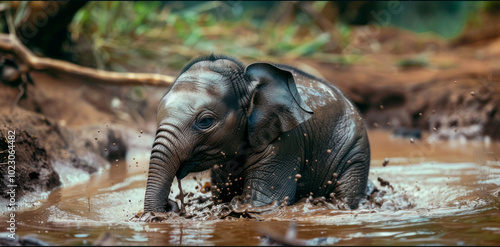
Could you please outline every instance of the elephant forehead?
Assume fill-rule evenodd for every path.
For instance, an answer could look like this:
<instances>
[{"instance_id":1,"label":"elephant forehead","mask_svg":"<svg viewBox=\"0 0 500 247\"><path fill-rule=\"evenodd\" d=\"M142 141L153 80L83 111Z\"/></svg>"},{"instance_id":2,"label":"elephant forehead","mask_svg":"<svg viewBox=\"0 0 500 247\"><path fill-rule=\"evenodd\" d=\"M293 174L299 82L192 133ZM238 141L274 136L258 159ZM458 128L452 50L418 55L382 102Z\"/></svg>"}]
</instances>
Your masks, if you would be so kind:
<instances>
[{"instance_id":1,"label":"elephant forehead","mask_svg":"<svg viewBox=\"0 0 500 247\"><path fill-rule=\"evenodd\" d=\"M159 105L171 112L177 111L182 112L194 112L200 109L208 106L212 103L216 102L216 100L205 93L201 92L196 92L194 93L190 91L179 91L175 92L172 92L166 95L166 97L162 100L162 104Z\"/></svg>"},{"instance_id":2,"label":"elephant forehead","mask_svg":"<svg viewBox=\"0 0 500 247\"><path fill-rule=\"evenodd\" d=\"M219 59L214 61L206 60L201 61L197 62L190 67L188 71L192 70L201 69L206 69L219 73L224 74L233 72L242 69L241 65L239 65L233 61L228 59Z\"/></svg>"},{"instance_id":3,"label":"elephant forehead","mask_svg":"<svg viewBox=\"0 0 500 247\"><path fill-rule=\"evenodd\" d=\"M201 71L197 70L196 71L183 73L177 79L170 92L182 92L180 91L189 92L195 94L206 94L213 97L221 97L227 93L228 87L230 83L229 79L218 73L209 70L205 70Z\"/></svg>"}]
</instances>

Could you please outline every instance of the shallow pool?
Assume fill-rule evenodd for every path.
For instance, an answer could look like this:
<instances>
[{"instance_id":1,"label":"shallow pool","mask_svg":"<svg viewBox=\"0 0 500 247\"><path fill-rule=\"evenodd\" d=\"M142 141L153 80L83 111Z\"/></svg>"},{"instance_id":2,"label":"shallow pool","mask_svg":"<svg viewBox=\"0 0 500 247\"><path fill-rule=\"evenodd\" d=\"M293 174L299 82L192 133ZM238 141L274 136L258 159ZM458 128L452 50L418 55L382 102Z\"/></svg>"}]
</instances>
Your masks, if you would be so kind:
<instances>
[{"instance_id":1,"label":"shallow pool","mask_svg":"<svg viewBox=\"0 0 500 247\"><path fill-rule=\"evenodd\" d=\"M500 143L479 141L470 142L450 141L416 141L412 144L408 139L394 138L389 132L371 131L369 135L372 152L370 179L380 191L378 196L370 201L366 201L356 210L340 210L328 204L305 202L282 208L274 213L262 215L259 220L229 217L222 219L199 216L188 219L174 215L167 222L155 223L136 222L131 219L142 210L147 175L148 159L148 150L131 150L126 161L114 163L106 170L44 195L32 195L23 199L22 208L17 214L18 228L16 233L20 236L31 234L48 243L59 245L90 245L103 242L115 245L270 245L279 243L321 245L500 245ZM210 196L199 191L206 178L205 174L196 174L197 181L191 175L182 181L184 190L202 196ZM382 187L379 179L391 183ZM390 160L386 167L382 165L386 157ZM7 219L3 214L1 221ZM179 192L174 188L174 194ZM199 209L187 208L194 211Z\"/></svg>"}]
</instances>

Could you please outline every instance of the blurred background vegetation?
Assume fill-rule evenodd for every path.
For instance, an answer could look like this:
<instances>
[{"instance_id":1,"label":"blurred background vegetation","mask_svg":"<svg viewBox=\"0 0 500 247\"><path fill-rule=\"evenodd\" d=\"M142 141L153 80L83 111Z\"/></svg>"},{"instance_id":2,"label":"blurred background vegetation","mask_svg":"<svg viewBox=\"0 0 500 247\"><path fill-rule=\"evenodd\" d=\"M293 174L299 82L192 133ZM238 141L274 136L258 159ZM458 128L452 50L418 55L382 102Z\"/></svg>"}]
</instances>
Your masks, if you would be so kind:
<instances>
[{"instance_id":1,"label":"blurred background vegetation","mask_svg":"<svg viewBox=\"0 0 500 247\"><path fill-rule=\"evenodd\" d=\"M188 61L200 55L213 53L233 56L245 62L263 61L290 64L309 73L329 80L342 90L356 105L369 125L375 128L419 128L437 133L441 138L463 136L470 139L482 133L500 140L500 97L494 93L500 91L500 60L500 2L496 1L313 1L124 1L13 1L0 3L1 30L5 33L14 30L21 41L38 55L66 60L84 66L119 72L153 72L175 76ZM154 88L137 87L116 89L119 101L132 106L119 112L152 113L143 119L153 119L157 103L146 102L153 95L159 99L165 91ZM106 109L120 106L107 102ZM9 19L14 23L10 29L6 24ZM105 102L101 99L92 102Z\"/></svg>"},{"instance_id":2,"label":"blurred background vegetation","mask_svg":"<svg viewBox=\"0 0 500 247\"><path fill-rule=\"evenodd\" d=\"M201 54L214 53L225 54L244 59L266 60L304 58L316 59L326 62L348 65L359 60L360 55L372 52L381 52L376 40L368 40L368 45L354 43L361 27L366 27L376 31L380 27L397 27L440 39L455 40L467 29L479 27L487 22L481 15L497 15L500 11L500 2L478 1L416 2L333 1L293 2L265 1L195 1L191 2L169 1L98 1L67 4L65 11L69 25L63 36L45 31L49 45L39 45L35 42L24 42L40 54L64 59L87 66L116 71L134 71L168 73L177 71L192 58ZM12 10L16 26L20 27L27 16L35 14L37 9L48 12L40 2L8 2ZM399 62L397 66L426 66L425 56ZM48 47L58 47L59 51L48 51ZM394 43L396 49L402 44Z\"/></svg>"}]
</instances>

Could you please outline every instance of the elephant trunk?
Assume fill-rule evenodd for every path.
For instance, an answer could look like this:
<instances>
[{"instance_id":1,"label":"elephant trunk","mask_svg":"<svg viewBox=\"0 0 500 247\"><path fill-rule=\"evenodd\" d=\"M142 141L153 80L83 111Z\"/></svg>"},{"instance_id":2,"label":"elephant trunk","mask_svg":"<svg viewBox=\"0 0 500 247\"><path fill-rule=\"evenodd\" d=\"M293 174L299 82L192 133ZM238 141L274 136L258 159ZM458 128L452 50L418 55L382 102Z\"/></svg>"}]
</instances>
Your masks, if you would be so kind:
<instances>
[{"instance_id":1,"label":"elephant trunk","mask_svg":"<svg viewBox=\"0 0 500 247\"><path fill-rule=\"evenodd\" d=\"M144 205L144 211L159 212L166 212L174 210L176 204L169 201L169 196L172 183L181 162L181 158L178 152L181 148L175 134L167 129L163 128L158 130L153 147L150 159L149 170Z\"/></svg>"}]
</instances>

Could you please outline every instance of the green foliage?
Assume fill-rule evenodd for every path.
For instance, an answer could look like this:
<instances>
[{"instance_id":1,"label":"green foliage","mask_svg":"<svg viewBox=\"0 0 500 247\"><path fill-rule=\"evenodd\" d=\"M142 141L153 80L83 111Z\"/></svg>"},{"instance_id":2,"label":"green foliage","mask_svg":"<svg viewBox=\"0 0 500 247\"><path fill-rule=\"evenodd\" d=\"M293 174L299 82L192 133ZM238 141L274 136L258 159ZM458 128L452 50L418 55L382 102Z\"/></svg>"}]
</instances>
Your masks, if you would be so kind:
<instances>
[{"instance_id":1,"label":"green foliage","mask_svg":"<svg viewBox=\"0 0 500 247\"><path fill-rule=\"evenodd\" d=\"M80 51L80 56L87 56L93 54L95 66L101 69L111 69L120 71L129 70L144 70L150 60L156 60L155 68L148 68L157 72L170 69L177 69L195 56L210 53L221 53L236 56L241 58L266 59L269 54L280 57L291 57L308 56L321 50L331 39L330 34L319 29L310 16L301 13L289 23L280 23L267 21L259 22L254 21L252 11L245 11L237 21L221 18L224 2L208 2L178 11L174 11L160 2L114 2L91 2L77 13L70 27L74 42L81 46L76 52ZM315 7L320 9L323 3L316 3ZM278 4L289 4L285 2Z\"/></svg>"},{"instance_id":2,"label":"green foliage","mask_svg":"<svg viewBox=\"0 0 500 247\"><path fill-rule=\"evenodd\" d=\"M482 9L488 13L492 15L494 15L500 13L500 1L481 1L483 2Z\"/></svg>"},{"instance_id":3,"label":"green foliage","mask_svg":"<svg viewBox=\"0 0 500 247\"><path fill-rule=\"evenodd\" d=\"M84 65L119 71L134 71L171 72L179 69L192 58L202 54L214 53L231 55L243 59L270 60L274 57L282 59L291 59L299 57L307 57L320 60L324 62L348 65L359 62L362 57L363 50L358 49L356 45L363 47L365 43L376 44L376 37L360 35L360 28L345 24L338 20L329 20L325 23L329 16L318 16L324 11L332 8L327 1L316 1L307 5L309 11L305 11L301 3L279 2L272 9L265 9L265 15L258 11L260 6L244 9L239 1L212 1L193 4L182 3L185 7L174 7L176 3L151 2L147 1L125 2L114 1L112 2L90 2L76 14L70 28L71 34L76 48L72 51L80 61L87 59ZM497 2L454 2L450 3L404 2L400 4L403 12L390 15L390 22L394 25L422 32L432 30L445 36L451 37L462 31L464 22L474 25L481 25L478 15L479 11L495 12L498 7ZM428 65L428 61L421 57L399 60L396 66L405 67L418 66L423 67ZM388 13L389 3L381 3L376 13ZM414 44L420 52L424 47L424 43L417 38ZM398 53L402 52L402 44L394 42L394 50ZM372 47L371 51L376 52L379 50ZM353 46L351 42L360 42ZM252 3L258 5L263 3Z\"/></svg>"},{"instance_id":4,"label":"green foliage","mask_svg":"<svg viewBox=\"0 0 500 247\"><path fill-rule=\"evenodd\" d=\"M399 67L405 68L416 67L425 67L429 66L429 64L428 60L425 56L421 55L415 57L407 59L402 59L397 61L396 64Z\"/></svg>"}]
</instances>

